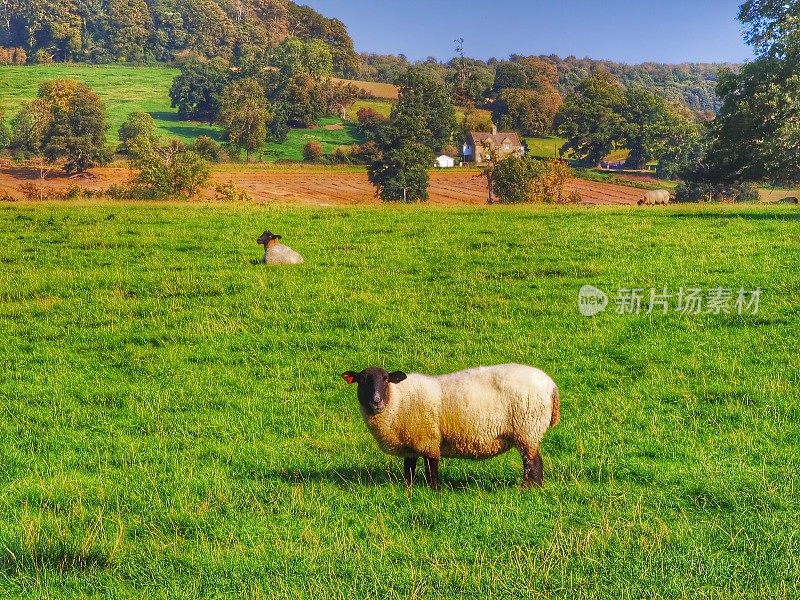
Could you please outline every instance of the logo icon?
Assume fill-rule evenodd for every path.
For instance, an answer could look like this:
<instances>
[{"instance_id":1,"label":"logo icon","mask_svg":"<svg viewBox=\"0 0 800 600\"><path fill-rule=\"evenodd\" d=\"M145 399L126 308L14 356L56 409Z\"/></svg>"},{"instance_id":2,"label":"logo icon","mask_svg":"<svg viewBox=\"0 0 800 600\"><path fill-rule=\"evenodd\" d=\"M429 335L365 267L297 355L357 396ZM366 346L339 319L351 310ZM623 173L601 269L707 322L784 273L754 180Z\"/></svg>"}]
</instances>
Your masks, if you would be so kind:
<instances>
[{"instance_id":1,"label":"logo icon","mask_svg":"<svg viewBox=\"0 0 800 600\"><path fill-rule=\"evenodd\" d=\"M578 307L581 315L588 317L593 317L605 311L609 303L609 299L606 293L599 289L590 285L586 285L581 288L578 295Z\"/></svg>"}]
</instances>

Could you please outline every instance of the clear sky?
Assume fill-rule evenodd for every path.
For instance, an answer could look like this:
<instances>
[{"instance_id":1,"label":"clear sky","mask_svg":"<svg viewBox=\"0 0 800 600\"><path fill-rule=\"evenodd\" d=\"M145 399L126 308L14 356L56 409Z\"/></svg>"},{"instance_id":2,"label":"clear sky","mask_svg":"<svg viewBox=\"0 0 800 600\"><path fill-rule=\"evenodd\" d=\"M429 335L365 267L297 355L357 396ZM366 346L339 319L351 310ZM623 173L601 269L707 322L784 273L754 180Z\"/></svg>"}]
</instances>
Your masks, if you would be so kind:
<instances>
[{"instance_id":1,"label":"clear sky","mask_svg":"<svg viewBox=\"0 0 800 600\"><path fill-rule=\"evenodd\" d=\"M466 55L483 59L492 57L505 58L510 54L556 54L563 57L571 55L631 63L648 62L742 62L753 55L742 41L740 24L735 20L741 0L364 0L297 0L346 23L359 51L393 54L404 53L413 61L433 56L447 61L454 56L454 39L464 37Z\"/></svg>"}]
</instances>

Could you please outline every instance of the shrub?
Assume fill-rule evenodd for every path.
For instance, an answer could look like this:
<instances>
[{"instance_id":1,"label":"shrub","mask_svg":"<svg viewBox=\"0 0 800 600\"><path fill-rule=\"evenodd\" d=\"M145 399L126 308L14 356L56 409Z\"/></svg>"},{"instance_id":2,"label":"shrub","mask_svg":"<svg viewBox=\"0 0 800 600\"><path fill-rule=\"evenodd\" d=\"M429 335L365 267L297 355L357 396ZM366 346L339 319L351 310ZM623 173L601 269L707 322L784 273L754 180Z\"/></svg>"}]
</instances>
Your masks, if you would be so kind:
<instances>
[{"instance_id":1,"label":"shrub","mask_svg":"<svg viewBox=\"0 0 800 600\"><path fill-rule=\"evenodd\" d=\"M321 143L317 142L309 142L304 145L303 150L303 157L306 162L315 162L319 160L323 155L323 148Z\"/></svg>"},{"instance_id":2,"label":"shrub","mask_svg":"<svg viewBox=\"0 0 800 600\"><path fill-rule=\"evenodd\" d=\"M359 132L370 141L375 138L380 127L389 121L387 118L370 107L363 107L357 113L357 119Z\"/></svg>"},{"instance_id":3,"label":"shrub","mask_svg":"<svg viewBox=\"0 0 800 600\"><path fill-rule=\"evenodd\" d=\"M1 107L0 110L0 149L7 149L11 141L11 133L10 129L7 124L5 118L5 114Z\"/></svg>"},{"instance_id":4,"label":"shrub","mask_svg":"<svg viewBox=\"0 0 800 600\"><path fill-rule=\"evenodd\" d=\"M561 160L549 160L545 161L537 161L539 170L534 173L533 186L533 201L552 203L561 203L570 202L569 198L564 196L564 185L569 179L573 177L573 173L567 163Z\"/></svg>"},{"instance_id":5,"label":"shrub","mask_svg":"<svg viewBox=\"0 0 800 600\"><path fill-rule=\"evenodd\" d=\"M27 61L27 52L22 48L10 48L4 47L0 49L0 65L24 65Z\"/></svg>"},{"instance_id":6,"label":"shrub","mask_svg":"<svg viewBox=\"0 0 800 600\"><path fill-rule=\"evenodd\" d=\"M52 64L54 61L52 54L48 51L44 49L39 49L34 52L33 59L33 63L41 65Z\"/></svg>"},{"instance_id":7,"label":"shrub","mask_svg":"<svg viewBox=\"0 0 800 600\"><path fill-rule=\"evenodd\" d=\"M119 127L118 134L121 143L119 149L120 151L130 155L132 151L144 144L152 144L155 140L155 123L150 114L142 112L133 112L128 115L126 121ZM136 139L136 143L131 143Z\"/></svg>"},{"instance_id":8,"label":"shrub","mask_svg":"<svg viewBox=\"0 0 800 600\"><path fill-rule=\"evenodd\" d=\"M350 147L342 146L337 146L332 153L330 157L331 162L335 164L351 164L351 154L352 150Z\"/></svg>"},{"instance_id":9,"label":"shrub","mask_svg":"<svg viewBox=\"0 0 800 600\"><path fill-rule=\"evenodd\" d=\"M675 196L676 202L693 202L697 201L722 202L753 202L758 201L759 195L757 187L751 183L713 183L705 181L688 181L678 185Z\"/></svg>"},{"instance_id":10,"label":"shrub","mask_svg":"<svg viewBox=\"0 0 800 600\"><path fill-rule=\"evenodd\" d=\"M192 146L192 150L205 160L212 162L218 162L221 160L222 152L222 146L219 144L209 136L199 136Z\"/></svg>"},{"instance_id":11,"label":"shrub","mask_svg":"<svg viewBox=\"0 0 800 600\"><path fill-rule=\"evenodd\" d=\"M166 146L153 148L138 159L134 166L140 170L134 179L133 194L141 197L152 198L162 198L172 196L192 196L208 183L210 176L210 165L195 152L174 139Z\"/></svg>"},{"instance_id":12,"label":"shrub","mask_svg":"<svg viewBox=\"0 0 800 600\"><path fill-rule=\"evenodd\" d=\"M575 200L564 194L564 186L567 180L574 175L565 162L558 160L550 160L544 161L529 157L518 158L512 156L499 161L494 168L492 175L493 191L503 203L539 202L554 203L561 203Z\"/></svg>"},{"instance_id":13,"label":"shrub","mask_svg":"<svg viewBox=\"0 0 800 600\"><path fill-rule=\"evenodd\" d=\"M362 145L355 145L351 147L350 154L351 163L366 165L371 163L378 158L380 151L375 142L370 141Z\"/></svg>"},{"instance_id":14,"label":"shrub","mask_svg":"<svg viewBox=\"0 0 800 600\"><path fill-rule=\"evenodd\" d=\"M248 202L252 201L252 197L244 190L235 185L232 181L215 186L215 200L222 202Z\"/></svg>"}]
</instances>

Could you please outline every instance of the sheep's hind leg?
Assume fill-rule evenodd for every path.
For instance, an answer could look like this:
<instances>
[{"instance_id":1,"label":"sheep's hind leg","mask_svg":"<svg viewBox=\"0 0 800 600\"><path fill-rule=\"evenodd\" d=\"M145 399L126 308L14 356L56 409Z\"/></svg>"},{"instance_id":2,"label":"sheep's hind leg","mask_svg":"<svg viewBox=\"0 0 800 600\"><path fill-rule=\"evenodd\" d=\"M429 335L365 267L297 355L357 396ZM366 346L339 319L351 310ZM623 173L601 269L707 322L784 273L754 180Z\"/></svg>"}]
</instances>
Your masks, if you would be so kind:
<instances>
[{"instance_id":1,"label":"sheep's hind leg","mask_svg":"<svg viewBox=\"0 0 800 600\"><path fill-rule=\"evenodd\" d=\"M523 487L528 488L535 486L542 487L543 483L543 464L541 455L538 449L530 450L526 448L521 448L524 470Z\"/></svg>"},{"instance_id":2,"label":"sheep's hind leg","mask_svg":"<svg viewBox=\"0 0 800 600\"><path fill-rule=\"evenodd\" d=\"M412 486L414 482L416 474L416 469L418 457L408 457L404 459L404 479L407 486Z\"/></svg>"},{"instance_id":3,"label":"sheep's hind leg","mask_svg":"<svg viewBox=\"0 0 800 600\"><path fill-rule=\"evenodd\" d=\"M437 492L440 490L439 475L439 458L432 458L424 457L425 472L425 476L430 488Z\"/></svg>"}]
</instances>

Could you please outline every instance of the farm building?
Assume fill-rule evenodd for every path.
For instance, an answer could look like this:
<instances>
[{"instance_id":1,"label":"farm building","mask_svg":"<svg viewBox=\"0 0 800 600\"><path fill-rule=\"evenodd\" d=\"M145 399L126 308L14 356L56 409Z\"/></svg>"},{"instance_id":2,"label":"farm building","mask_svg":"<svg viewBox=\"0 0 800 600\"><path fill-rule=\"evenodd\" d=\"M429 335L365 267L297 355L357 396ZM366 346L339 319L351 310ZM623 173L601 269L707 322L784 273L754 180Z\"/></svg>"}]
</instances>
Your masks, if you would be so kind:
<instances>
[{"instance_id":1,"label":"farm building","mask_svg":"<svg viewBox=\"0 0 800 600\"><path fill-rule=\"evenodd\" d=\"M451 157L446 155L442 155L437 157L435 161L435 166L439 168L453 168L455 165L455 160Z\"/></svg>"},{"instance_id":2,"label":"farm building","mask_svg":"<svg viewBox=\"0 0 800 600\"><path fill-rule=\"evenodd\" d=\"M494 126L492 133L476 132L469 132L463 148L463 154L466 162L472 162L480 165L486 163L491 149L496 151L499 159L505 158L512 155L522 157L525 153L525 149L517 133L513 132L498 132Z\"/></svg>"}]
</instances>

